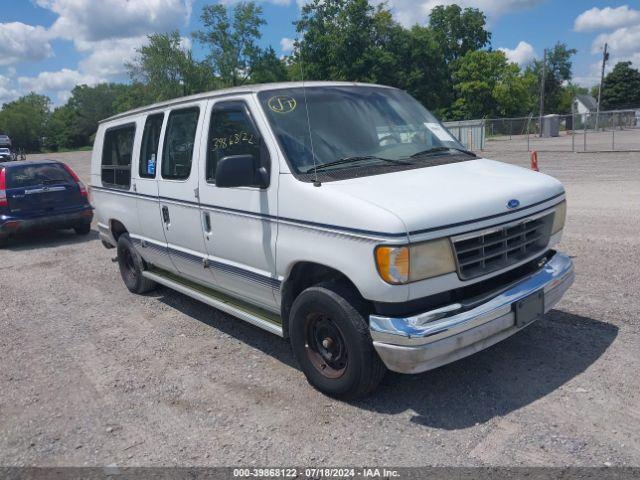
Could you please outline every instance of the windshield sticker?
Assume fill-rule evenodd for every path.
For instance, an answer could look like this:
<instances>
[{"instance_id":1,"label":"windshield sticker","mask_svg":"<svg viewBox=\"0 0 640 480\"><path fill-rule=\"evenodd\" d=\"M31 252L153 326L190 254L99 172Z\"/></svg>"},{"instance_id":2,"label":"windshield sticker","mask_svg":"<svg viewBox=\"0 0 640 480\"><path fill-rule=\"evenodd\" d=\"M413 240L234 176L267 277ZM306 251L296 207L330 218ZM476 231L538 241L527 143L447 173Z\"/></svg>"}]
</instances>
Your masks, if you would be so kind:
<instances>
[{"instance_id":1,"label":"windshield sticker","mask_svg":"<svg viewBox=\"0 0 640 480\"><path fill-rule=\"evenodd\" d=\"M450 133L445 130L441 125L437 123L431 122L432 123L426 123L424 124L439 140L444 141L455 142L455 140Z\"/></svg>"},{"instance_id":2,"label":"windshield sticker","mask_svg":"<svg viewBox=\"0 0 640 480\"><path fill-rule=\"evenodd\" d=\"M268 105L271 110L276 113L284 114L292 112L296 109L297 105L297 101L293 97L285 96L273 96L268 101Z\"/></svg>"}]
</instances>

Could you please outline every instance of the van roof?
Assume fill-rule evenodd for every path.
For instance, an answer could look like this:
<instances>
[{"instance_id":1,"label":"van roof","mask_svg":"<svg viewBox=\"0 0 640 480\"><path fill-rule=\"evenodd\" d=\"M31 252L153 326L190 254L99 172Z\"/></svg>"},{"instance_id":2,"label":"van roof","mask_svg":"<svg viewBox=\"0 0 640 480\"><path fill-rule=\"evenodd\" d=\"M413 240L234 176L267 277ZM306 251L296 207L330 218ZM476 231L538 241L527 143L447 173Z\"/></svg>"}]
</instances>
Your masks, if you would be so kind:
<instances>
[{"instance_id":1,"label":"van roof","mask_svg":"<svg viewBox=\"0 0 640 480\"><path fill-rule=\"evenodd\" d=\"M291 88L311 87L352 86L394 88L388 86L373 84L354 82L338 82L313 81L309 82L292 82L270 83L246 85L235 87L205 92L189 96L176 98L123 112L100 121L102 123L122 118L152 110L171 106L192 101L223 96L233 95L241 93L257 93L263 91Z\"/></svg>"}]
</instances>

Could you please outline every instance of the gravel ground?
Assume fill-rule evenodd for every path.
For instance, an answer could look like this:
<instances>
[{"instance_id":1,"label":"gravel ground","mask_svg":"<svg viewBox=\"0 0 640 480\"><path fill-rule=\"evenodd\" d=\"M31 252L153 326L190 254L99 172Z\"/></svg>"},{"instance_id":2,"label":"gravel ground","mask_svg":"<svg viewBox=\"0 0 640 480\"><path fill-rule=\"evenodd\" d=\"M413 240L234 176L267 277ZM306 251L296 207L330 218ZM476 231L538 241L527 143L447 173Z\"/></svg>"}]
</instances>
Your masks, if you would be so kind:
<instances>
[{"instance_id":1,"label":"gravel ground","mask_svg":"<svg viewBox=\"0 0 640 480\"><path fill-rule=\"evenodd\" d=\"M0 465L77 465L304 465L308 466L379 465L404 466L441 465L640 465L640 272L640 153L580 154L553 152L539 155L541 169L566 183L570 212L561 248L574 257L578 277L565 299L541 321L488 350L440 369L415 376L388 375L374 397L348 404L330 399L309 388L284 341L163 287L148 296L133 296L123 286L112 251L103 248L95 233L82 239L69 232L45 233L19 239L0 252L0 332ZM490 142L487 157L526 165L527 152L509 152L508 142ZM87 179L89 152L48 155L68 162Z\"/></svg>"}]
</instances>

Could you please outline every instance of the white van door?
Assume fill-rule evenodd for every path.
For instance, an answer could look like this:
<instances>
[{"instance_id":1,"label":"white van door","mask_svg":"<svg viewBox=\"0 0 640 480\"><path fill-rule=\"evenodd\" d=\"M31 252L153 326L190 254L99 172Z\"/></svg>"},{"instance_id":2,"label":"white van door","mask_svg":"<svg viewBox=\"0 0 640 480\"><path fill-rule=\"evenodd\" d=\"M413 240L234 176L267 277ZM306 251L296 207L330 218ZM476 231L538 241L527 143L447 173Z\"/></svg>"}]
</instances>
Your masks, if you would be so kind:
<instances>
[{"instance_id":1,"label":"white van door","mask_svg":"<svg viewBox=\"0 0 640 480\"><path fill-rule=\"evenodd\" d=\"M133 182L133 189L137 196L136 202L140 228L139 243L140 252L147 262L162 268L170 270L175 270L168 253L164 229L161 218L158 194L157 166L160 153L160 140L162 136L165 115L164 111L147 115L142 121L143 131L139 151L137 168L132 172Z\"/></svg>"},{"instance_id":2,"label":"white van door","mask_svg":"<svg viewBox=\"0 0 640 480\"><path fill-rule=\"evenodd\" d=\"M277 215L278 163L275 149L269 149L269 144L262 133L268 131L261 116L255 114L257 108L252 97L240 97L214 100L209 102L205 126L208 136L202 146L200 169L200 198L203 220L204 236L210 264L218 288L242 299L246 299L267 309L278 311L274 296L274 289L279 289L280 282L275 275L275 251L277 224L274 220ZM255 155L270 172L270 186L264 189L257 187L219 188L215 185L215 174L217 162L224 157L245 154Z\"/></svg>"},{"instance_id":3,"label":"white van door","mask_svg":"<svg viewBox=\"0 0 640 480\"><path fill-rule=\"evenodd\" d=\"M200 144L202 135L200 127L203 121L205 102L174 108L169 112L163 137L162 156L159 167L160 175L158 186L160 213L159 221L163 227L169 255L178 272L186 277L209 285L213 283L213 278L206 262L206 249L203 236L198 196L198 160L200 149L195 147Z\"/></svg>"}]
</instances>

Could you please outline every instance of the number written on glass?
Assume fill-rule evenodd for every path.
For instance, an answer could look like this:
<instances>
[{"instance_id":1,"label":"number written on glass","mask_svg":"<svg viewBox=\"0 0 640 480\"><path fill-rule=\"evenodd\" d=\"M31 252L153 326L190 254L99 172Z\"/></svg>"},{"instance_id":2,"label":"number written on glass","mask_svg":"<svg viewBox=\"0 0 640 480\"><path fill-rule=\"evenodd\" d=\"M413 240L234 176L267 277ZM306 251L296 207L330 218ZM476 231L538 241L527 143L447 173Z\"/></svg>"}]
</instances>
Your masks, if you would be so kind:
<instances>
[{"instance_id":1,"label":"number written on glass","mask_svg":"<svg viewBox=\"0 0 640 480\"><path fill-rule=\"evenodd\" d=\"M225 149L235 145L244 144L255 145L256 143L254 134L246 132L239 132L223 137L218 137L212 138L211 143L211 149L214 150Z\"/></svg>"}]
</instances>

